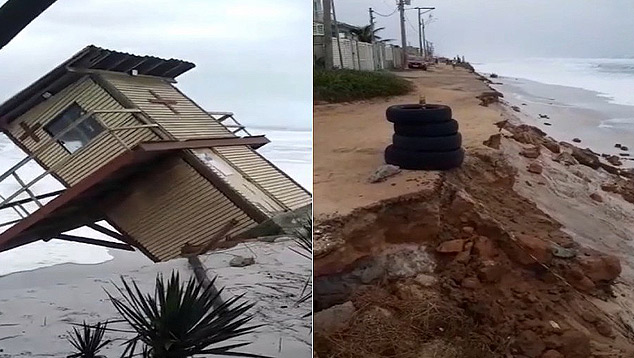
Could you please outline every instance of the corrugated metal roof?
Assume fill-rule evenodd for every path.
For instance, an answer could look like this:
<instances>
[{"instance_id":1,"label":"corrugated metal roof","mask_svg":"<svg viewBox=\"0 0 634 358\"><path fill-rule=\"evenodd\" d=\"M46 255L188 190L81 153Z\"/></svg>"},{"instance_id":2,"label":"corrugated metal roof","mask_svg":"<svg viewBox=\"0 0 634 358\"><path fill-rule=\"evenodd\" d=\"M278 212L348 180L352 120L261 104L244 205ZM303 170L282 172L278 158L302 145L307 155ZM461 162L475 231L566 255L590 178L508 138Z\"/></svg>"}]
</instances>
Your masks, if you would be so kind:
<instances>
[{"instance_id":1,"label":"corrugated metal roof","mask_svg":"<svg viewBox=\"0 0 634 358\"><path fill-rule=\"evenodd\" d=\"M84 75L76 70L100 70L124 73L129 73L133 70L137 71L139 75L143 75L170 78L174 78L195 67L193 63L176 59L166 59L150 56L142 56L105 49L90 45L79 52L28 87L0 105L0 130L4 130L7 124L46 99L42 96L46 93L55 94Z\"/></svg>"}]
</instances>

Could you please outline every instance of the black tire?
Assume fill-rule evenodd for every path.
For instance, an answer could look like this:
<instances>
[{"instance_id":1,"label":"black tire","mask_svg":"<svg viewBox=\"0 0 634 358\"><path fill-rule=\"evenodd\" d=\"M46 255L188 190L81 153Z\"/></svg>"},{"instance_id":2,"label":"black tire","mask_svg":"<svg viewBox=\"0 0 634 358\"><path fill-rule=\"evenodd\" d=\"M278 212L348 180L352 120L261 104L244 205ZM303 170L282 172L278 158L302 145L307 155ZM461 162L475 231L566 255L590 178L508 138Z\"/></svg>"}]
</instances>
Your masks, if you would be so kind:
<instances>
[{"instance_id":1,"label":"black tire","mask_svg":"<svg viewBox=\"0 0 634 358\"><path fill-rule=\"evenodd\" d=\"M385 150L385 159L386 163L398 166L402 169L411 170L446 170L458 167L464 162L464 150L461 148L453 151L441 152L421 152L402 150L390 145Z\"/></svg>"},{"instance_id":2,"label":"black tire","mask_svg":"<svg viewBox=\"0 0 634 358\"><path fill-rule=\"evenodd\" d=\"M395 134L393 136L393 144L396 148L405 150L416 151L439 152L452 151L458 149L462 146L462 137L460 133L453 134L455 135L436 137L417 137L403 136Z\"/></svg>"},{"instance_id":3,"label":"black tire","mask_svg":"<svg viewBox=\"0 0 634 358\"><path fill-rule=\"evenodd\" d=\"M444 122L414 125L406 124L394 124L394 131L396 135L415 137L436 137L453 135L458 133L459 126L457 120L452 119Z\"/></svg>"},{"instance_id":4,"label":"black tire","mask_svg":"<svg viewBox=\"0 0 634 358\"><path fill-rule=\"evenodd\" d=\"M446 121L452 119L452 112L450 107L444 105L428 104L406 104L404 105L394 105L389 107L386 111L386 117L388 121L401 124L411 124L434 123Z\"/></svg>"}]
</instances>

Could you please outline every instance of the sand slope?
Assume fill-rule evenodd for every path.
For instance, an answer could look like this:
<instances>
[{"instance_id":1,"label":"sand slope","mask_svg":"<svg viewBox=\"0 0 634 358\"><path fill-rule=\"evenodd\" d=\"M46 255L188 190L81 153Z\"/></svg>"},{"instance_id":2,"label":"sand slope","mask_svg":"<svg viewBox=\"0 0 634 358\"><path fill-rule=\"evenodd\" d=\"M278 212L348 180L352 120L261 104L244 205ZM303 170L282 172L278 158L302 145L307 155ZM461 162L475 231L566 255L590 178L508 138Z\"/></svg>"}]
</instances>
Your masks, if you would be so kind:
<instances>
[{"instance_id":1,"label":"sand slope","mask_svg":"<svg viewBox=\"0 0 634 358\"><path fill-rule=\"evenodd\" d=\"M153 289L155 276L158 272L169 274L176 269L186 278L192 273L184 259L155 264L138 253L119 252L111 251L114 259L105 263L94 265L66 264L0 277L0 357L63 357L70 353L70 346L62 337L70 327L70 323L79 323L84 320L90 323L117 318L116 312L104 292L104 287L113 293L111 281L119 282L119 275L136 280L142 291L147 292ZM266 325L245 340L254 341L244 351L280 357L307 357L311 356L310 341L310 318L301 317L310 310L311 302L299 306L295 305L303 285L311 270L311 263L288 249L294 244L291 240L273 243L252 242L200 258L209 269L209 276L218 275L219 285L226 287L224 296L245 294L245 299L256 303L253 323ZM229 267L229 262L235 255L254 256L257 264L240 268ZM115 357L120 348L115 345L104 351L106 355Z\"/></svg>"}]
</instances>

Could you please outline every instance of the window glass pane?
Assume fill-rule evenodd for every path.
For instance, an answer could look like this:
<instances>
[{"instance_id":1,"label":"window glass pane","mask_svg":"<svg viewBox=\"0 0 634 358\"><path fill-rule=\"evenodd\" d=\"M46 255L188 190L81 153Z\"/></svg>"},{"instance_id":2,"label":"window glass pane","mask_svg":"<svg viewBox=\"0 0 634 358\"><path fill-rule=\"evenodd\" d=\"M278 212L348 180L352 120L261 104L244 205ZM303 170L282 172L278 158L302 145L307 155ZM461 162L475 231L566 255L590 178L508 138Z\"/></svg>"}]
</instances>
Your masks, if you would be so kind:
<instances>
[{"instance_id":1,"label":"window glass pane","mask_svg":"<svg viewBox=\"0 0 634 358\"><path fill-rule=\"evenodd\" d=\"M96 119L91 116L63 134L58 137L58 142L64 146L69 152L73 153L87 144L94 138L102 132L103 128ZM45 129L53 138L66 130L78 119L86 112L79 105L73 104L58 116L45 125Z\"/></svg>"}]
</instances>

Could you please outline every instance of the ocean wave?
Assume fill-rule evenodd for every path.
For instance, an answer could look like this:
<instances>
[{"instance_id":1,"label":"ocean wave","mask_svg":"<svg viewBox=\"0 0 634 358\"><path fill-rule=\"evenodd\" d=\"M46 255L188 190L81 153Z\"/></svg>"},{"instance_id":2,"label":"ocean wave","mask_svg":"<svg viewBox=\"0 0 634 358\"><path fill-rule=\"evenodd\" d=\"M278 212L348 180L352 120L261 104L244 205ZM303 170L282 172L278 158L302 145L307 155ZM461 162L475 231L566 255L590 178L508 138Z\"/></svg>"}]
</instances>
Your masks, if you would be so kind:
<instances>
[{"instance_id":1,"label":"ocean wave","mask_svg":"<svg viewBox=\"0 0 634 358\"><path fill-rule=\"evenodd\" d=\"M480 61L476 68L479 72L494 73L504 77L520 78L553 85L559 85L584 89L596 92L614 104L634 105L634 92L630 90L634 85L634 59L599 59L539 58L521 59L500 61Z\"/></svg>"},{"instance_id":2,"label":"ocean wave","mask_svg":"<svg viewBox=\"0 0 634 358\"><path fill-rule=\"evenodd\" d=\"M611 119L605 120L601 121L601 122L598 127L601 128L621 128L634 129L634 118L613 118Z\"/></svg>"}]
</instances>

